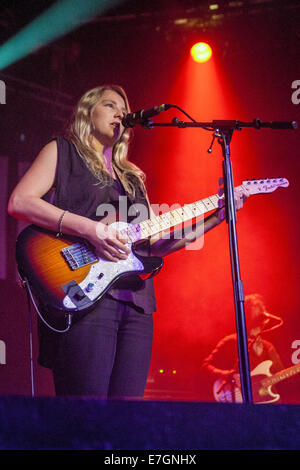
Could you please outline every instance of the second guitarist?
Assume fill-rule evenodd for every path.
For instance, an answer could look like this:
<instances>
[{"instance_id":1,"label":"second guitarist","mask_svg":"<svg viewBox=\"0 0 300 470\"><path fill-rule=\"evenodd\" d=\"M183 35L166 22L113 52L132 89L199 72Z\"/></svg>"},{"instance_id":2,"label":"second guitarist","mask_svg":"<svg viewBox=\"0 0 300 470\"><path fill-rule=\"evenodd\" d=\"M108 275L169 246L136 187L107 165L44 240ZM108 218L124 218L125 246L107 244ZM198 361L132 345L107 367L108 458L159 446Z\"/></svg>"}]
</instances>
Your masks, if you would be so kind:
<instances>
[{"instance_id":1,"label":"second guitarist","mask_svg":"<svg viewBox=\"0 0 300 470\"><path fill-rule=\"evenodd\" d=\"M222 338L202 364L201 371L213 380L212 390L214 400L222 402L238 402L242 401L241 396L238 360L237 339L237 334L232 334ZM284 368L283 364L279 355L273 344L261 337L263 330L270 320L270 314L266 313L266 309L262 296L258 294L245 295L245 308L246 322L248 334L248 345L250 368L251 372L260 364L266 361L272 361L272 366L270 372L273 374L280 371ZM253 392L253 400L257 402L258 396L256 400Z\"/></svg>"}]
</instances>

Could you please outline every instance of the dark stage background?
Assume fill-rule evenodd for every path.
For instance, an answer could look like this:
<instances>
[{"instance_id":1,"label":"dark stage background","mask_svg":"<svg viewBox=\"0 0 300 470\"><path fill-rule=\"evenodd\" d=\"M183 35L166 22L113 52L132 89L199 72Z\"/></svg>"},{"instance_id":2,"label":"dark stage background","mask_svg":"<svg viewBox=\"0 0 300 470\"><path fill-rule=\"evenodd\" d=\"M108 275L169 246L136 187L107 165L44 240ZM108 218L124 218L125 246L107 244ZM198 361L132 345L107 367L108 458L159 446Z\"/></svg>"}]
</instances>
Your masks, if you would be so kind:
<instances>
[{"instance_id":1,"label":"dark stage background","mask_svg":"<svg viewBox=\"0 0 300 470\"><path fill-rule=\"evenodd\" d=\"M125 2L68 34L2 70L0 76L6 86L6 104L1 104L0 173L1 254L0 269L0 394L31 395L28 316L25 292L18 287L14 257L15 238L23 225L5 214L8 197L18 180L44 144L62 129L73 105L85 90L103 83L118 83L126 89L133 110L168 102L178 105L198 120L233 119L249 121L257 117L265 121L292 120L300 121L300 94L291 86L300 76L300 5L294 1L220 2L218 11L209 10L209 1ZM289 187L264 196L252 196L238 215L237 225L242 278L246 294L257 292L264 296L268 311L282 318L284 325L264 336L276 346L286 368L300 361L299 292L300 269L299 264L299 131L251 130L235 132L231 147L235 185L248 178L285 177L290 181ZM235 330L235 324L227 229L225 223L205 236L203 248L176 253L166 258L164 267L155 281L157 296L154 349L146 395L150 399L212 400L211 385L200 369L202 361L220 339ZM222 169L221 147L215 142L211 156L207 152L212 136L210 132L192 129L146 129L135 127L129 157L146 172L150 201L157 204L189 203L217 192ZM53 2L6 2L0 8L2 44ZM189 57L189 48L194 42L203 40L212 43L214 57L206 64L194 64ZM50 372L34 364L34 382L36 395L54 395ZM283 402L299 403L299 375L279 385ZM158 121L185 117L178 111L169 111L158 117ZM36 359L37 353L36 319L33 315L33 351Z\"/></svg>"}]
</instances>

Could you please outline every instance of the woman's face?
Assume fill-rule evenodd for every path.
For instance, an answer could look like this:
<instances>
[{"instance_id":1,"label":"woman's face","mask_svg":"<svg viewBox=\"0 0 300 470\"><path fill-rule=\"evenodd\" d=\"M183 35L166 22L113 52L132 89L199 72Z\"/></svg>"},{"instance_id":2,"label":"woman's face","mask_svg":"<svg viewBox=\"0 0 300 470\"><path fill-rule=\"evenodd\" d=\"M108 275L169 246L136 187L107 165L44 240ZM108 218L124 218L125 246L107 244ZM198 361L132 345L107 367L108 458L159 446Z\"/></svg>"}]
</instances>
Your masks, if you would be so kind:
<instances>
[{"instance_id":1,"label":"woman's face","mask_svg":"<svg viewBox=\"0 0 300 470\"><path fill-rule=\"evenodd\" d=\"M116 92L112 90L105 90L100 99L94 108L91 115L92 121L92 134L104 147L112 147L120 138L124 130L124 128L121 123L122 119L127 113L126 105L124 99Z\"/></svg>"}]
</instances>

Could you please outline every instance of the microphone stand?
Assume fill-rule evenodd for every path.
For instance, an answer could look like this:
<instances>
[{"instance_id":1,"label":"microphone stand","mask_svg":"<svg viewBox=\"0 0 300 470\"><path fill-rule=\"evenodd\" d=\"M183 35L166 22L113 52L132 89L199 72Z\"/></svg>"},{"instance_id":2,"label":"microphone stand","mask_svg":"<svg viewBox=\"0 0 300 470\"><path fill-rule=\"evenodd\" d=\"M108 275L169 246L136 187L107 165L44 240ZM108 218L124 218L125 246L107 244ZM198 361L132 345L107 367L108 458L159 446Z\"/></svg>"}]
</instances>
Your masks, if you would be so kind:
<instances>
[{"instance_id":1,"label":"microphone stand","mask_svg":"<svg viewBox=\"0 0 300 470\"><path fill-rule=\"evenodd\" d=\"M223 170L224 188L226 215L226 220L228 227L231 267L233 290L235 310L235 314L237 337L241 390L244 403L251 404L253 400L252 395L252 389L248 350L248 343L244 307L244 290L243 283L241 279L238 250L238 246L236 226L236 215L232 166L230 158L230 144L233 133L233 128L219 128L219 142L222 147L223 158Z\"/></svg>"},{"instance_id":2,"label":"microphone stand","mask_svg":"<svg viewBox=\"0 0 300 470\"><path fill-rule=\"evenodd\" d=\"M244 308L244 292L243 283L241 279L236 228L236 213L234 193L233 174L231 161L230 144L234 130L240 130L243 128L251 128L258 129L262 128L283 129L296 129L298 124L294 121L286 122L263 122L257 118L250 122L245 122L229 120L215 120L211 122L184 122L175 117L171 123L155 123L148 119L141 123L142 126L150 129L154 127L175 127L184 128L191 127L202 128L206 130L214 131L213 140L208 152L210 152L216 136L222 148L223 160L224 195L225 199L226 219L228 226L232 279L234 299L239 363L241 390L244 403L249 404L253 403L252 390L249 362L247 333Z\"/></svg>"}]
</instances>

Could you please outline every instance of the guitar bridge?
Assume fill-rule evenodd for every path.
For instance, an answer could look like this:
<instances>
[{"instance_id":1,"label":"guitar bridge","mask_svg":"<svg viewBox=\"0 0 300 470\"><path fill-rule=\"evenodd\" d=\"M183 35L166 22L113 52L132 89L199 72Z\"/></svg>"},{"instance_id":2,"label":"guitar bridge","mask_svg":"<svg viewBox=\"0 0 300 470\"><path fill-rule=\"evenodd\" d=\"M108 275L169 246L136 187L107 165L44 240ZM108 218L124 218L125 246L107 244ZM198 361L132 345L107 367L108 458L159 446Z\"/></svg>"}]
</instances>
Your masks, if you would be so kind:
<instances>
[{"instance_id":1,"label":"guitar bridge","mask_svg":"<svg viewBox=\"0 0 300 470\"><path fill-rule=\"evenodd\" d=\"M71 269L71 270L75 270L92 263L98 260L95 254L89 249L87 245L78 242L65 248L61 249L61 253L67 263Z\"/></svg>"}]
</instances>

